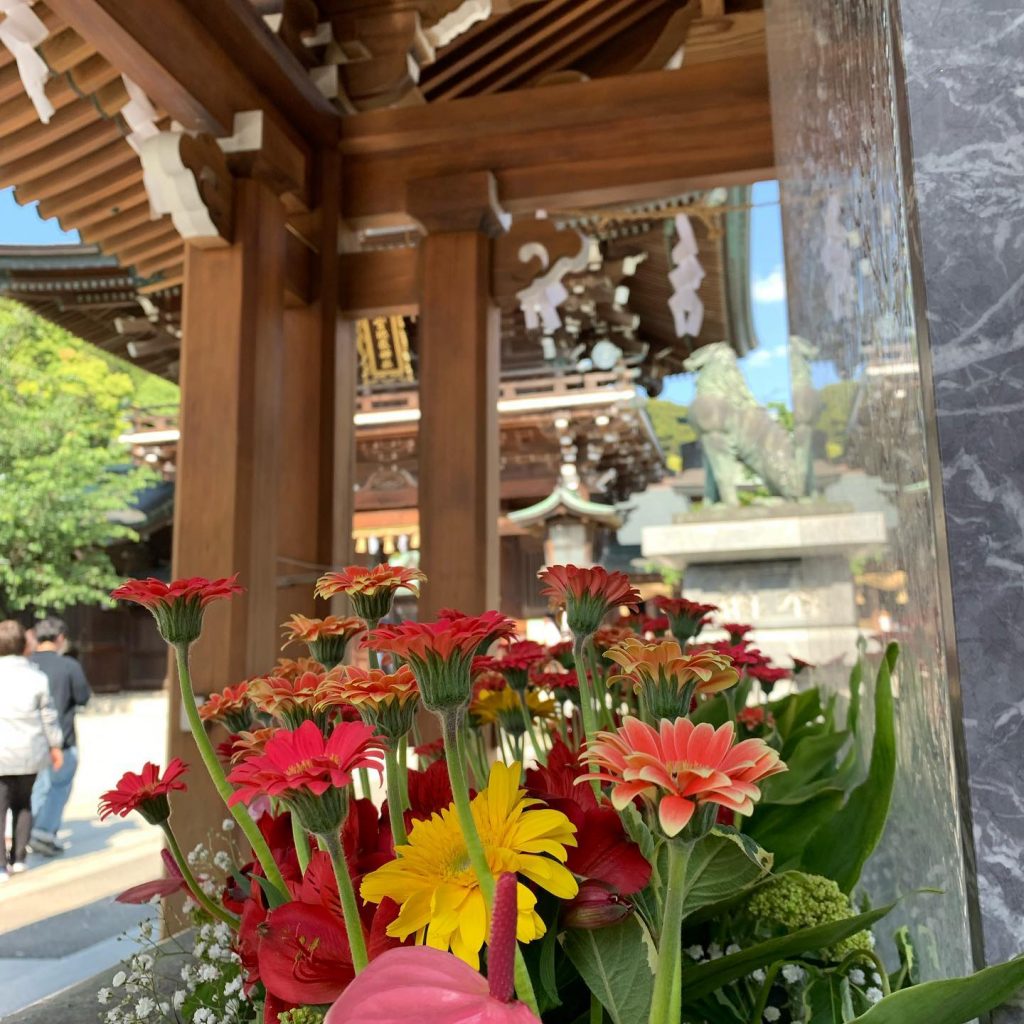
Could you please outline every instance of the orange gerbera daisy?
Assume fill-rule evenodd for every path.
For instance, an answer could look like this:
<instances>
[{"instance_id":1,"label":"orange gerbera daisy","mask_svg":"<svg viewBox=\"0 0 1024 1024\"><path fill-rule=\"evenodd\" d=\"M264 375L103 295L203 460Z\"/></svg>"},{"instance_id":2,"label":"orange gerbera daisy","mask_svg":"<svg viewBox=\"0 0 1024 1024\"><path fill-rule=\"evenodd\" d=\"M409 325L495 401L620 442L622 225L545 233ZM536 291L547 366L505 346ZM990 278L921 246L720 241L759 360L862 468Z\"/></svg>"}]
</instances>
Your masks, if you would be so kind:
<instances>
[{"instance_id":1,"label":"orange gerbera daisy","mask_svg":"<svg viewBox=\"0 0 1024 1024\"><path fill-rule=\"evenodd\" d=\"M284 648L295 642L302 642L307 645L310 655L318 662L330 669L344 661L346 649L350 641L365 629L364 621L355 617L344 617L308 618L299 614L293 614L289 621L282 624L285 640Z\"/></svg>"},{"instance_id":2,"label":"orange gerbera daisy","mask_svg":"<svg viewBox=\"0 0 1024 1024\"><path fill-rule=\"evenodd\" d=\"M235 764L251 756L261 754L270 738L278 731L278 727L264 727L249 731L243 731L231 738L230 743L231 750L230 757L231 764Z\"/></svg>"},{"instance_id":3,"label":"orange gerbera daisy","mask_svg":"<svg viewBox=\"0 0 1024 1024\"><path fill-rule=\"evenodd\" d=\"M577 636L590 636L595 632L608 612L622 605L635 609L640 603L640 595L623 572L610 572L600 567L582 568L570 564L548 566L537 574L545 585L541 593L559 605L565 607L570 630Z\"/></svg>"},{"instance_id":4,"label":"orange gerbera daisy","mask_svg":"<svg viewBox=\"0 0 1024 1024\"><path fill-rule=\"evenodd\" d=\"M417 569L383 564L369 568L358 566L350 566L340 571L327 573L318 580L315 592L318 597L327 598L343 593L349 597L357 614L370 626L375 625L390 612L394 595L399 588L415 592L415 584L426 580L426 576Z\"/></svg>"},{"instance_id":5,"label":"orange gerbera daisy","mask_svg":"<svg viewBox=\"0 0 1024 1024\"><path fill-rule=\"evenodd\" d=\"M366 724L374 726L379 733L394 742L410 731L419 701L419 689L412 671L405 665L392 674L378 669L363 669L350 665L336 677L325 683L321 690L322 698L319 708L341 704L349 704L355 707Z\"/></svg>"},{"instance_id":6,"label":"orange gerbera daisy","mask_svg":"<svg viewBox=\"0 0 1024 1024\"><path fill-rule=\"evenodd\" d=\"M203 721L223 724L231 733L238 733L250 727L253 720L252 708L248 692L250 682L244 681L233 687L227 687L222 692L209 695L206 700L199 708L199 715Z\"/></svg>"},{"instance_id":7,"label":"orange gerbera daisy","mask_svg":"<svg viewBox=\"0 0 1024 1024\"><path fill-rule=\"evenodd\" d=\"M307 670L293 677L270 675L252 680L249 686L249 696L255 707L278 720L291 729L296 729L305 721L316 721L323 731L327 728L329 711L318 708L324 701L327 686L339 678L340 669L326 671L318 664L315 670Z\"/></svg>"},{"instance_id":8,"label":"orange gerbera daisy","mask_svg":"<svg viewBox=\"0 0 1024 1024\"><path fill-rule=\"evenodd\" d=\"M631 685L636 693L642 695L647 712L656 720L664 718L673 719L689 712L692 699L697 695L715 693L733 686L738 680L738 674L728 657L708 650L685 655L676 640L645 641L632 636L611 647L604 655L623 670L608 677L608 683L621 682Z\"/></svg>"},{"instance_id":9,"label":"orange gerbera daisy","mask_svg":"<svg viewBox=\"0 0 1024 1024\"><path fill-rule=\"evenodd\" d=\"M749 815L761 794L756 782L786 770L777 752L760 739L748 739L735 744L734 724L730 722L716 729L706 722L695 726L688 718L661 721L658 729L629 716L616 732L599 732L583 753L593 772L576 781L591 780L612 784L611 797L614 808L621 811L638 796L656 807L662 831L671 839L682 831L698 808L710 804L721 805L741 814Z\"/></svg>"}]
</instances>

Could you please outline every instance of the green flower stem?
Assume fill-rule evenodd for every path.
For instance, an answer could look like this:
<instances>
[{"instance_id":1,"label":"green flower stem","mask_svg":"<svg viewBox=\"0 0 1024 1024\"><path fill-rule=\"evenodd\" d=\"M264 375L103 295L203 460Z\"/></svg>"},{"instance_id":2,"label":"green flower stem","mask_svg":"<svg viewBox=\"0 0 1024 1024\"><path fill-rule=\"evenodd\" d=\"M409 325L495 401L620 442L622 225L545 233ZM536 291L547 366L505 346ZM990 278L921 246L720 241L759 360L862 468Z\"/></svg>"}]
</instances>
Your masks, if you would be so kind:
<instances>
[{"instance_id":1,"label":"green flower stem","mask_svg":"<svg viewBox=\"0 0 1024 1024\"><path fill-rule=\"evenodd\" d=\"M397 751L389 744L385 751L385 773L389 815L394 846L406 845L408 841L404 820L402 794Z\"/></svg>"},{"instance_id":2,"label":"green flower stem","mask_svg":"<svg viewBox=\"0 0 1024 1024\"><path fill-rule=\"evenodd\" d=\"M370 669L380 669L380 664L379 655L375 648L368 648L368 660ZM376 629L379 625L379 619L375 620L364 620L368 633Z\"/></svg>"},{"instance_id":3,"label":"green flower stem","mask_svg":"<svg viewBox=\"0 0 1024 1024\"><path fill-rule=\"evenodd\" d=\"M410 804L408 792L408 732L399 738L397 751L398 771L398 777L401 801L403 812L410 809Z\"/></svg>"},{"instance_id":4,"label":"green flower stem","mask_svg":"<svg viewBox=\"0 0 1024 1024\"><path fill-rule=\"evenodd\" d=\"M602 665L592 636L586 642L586 652L594 683L596 697L602 724L608 730L614 730L614 723L607 699L607 687L604 683L604 674Z\"/></svg>"},{"instance_id":5,"label":"green flower stem","mask_svg":"<svg viewBox=\"0 0 1024 1024\"><path fill-rule=\"evenodd\" d=\"M526 690L518 691L522 717L536 757L539 763L546 768L547 760L547 751L538 738L529 710Z\"/></svg>"},{"instance_id":6,"label":"green flower stem","mask_svg":"<svg viewBox=\"0 0 1024 1024\"><path fill-rule=\"evenodd\" d=\"M360 784L361 794L363 798L372 800L370 779L367 768L361 768L357 770L357 776Z\"/></svg>"},{"instance_id":7,"label":"green flower stem","mask_svg":"<svg viewBox=\"0 0 1024 1024\"><path fill-rule=\"evenodd\" d=\"M160 826L165 836L168 848L178 867L192 895L196 900L210 915L237 930L239 926L239 918L211 900L206 894L197 880L180 848L168 821L164 821Z\"/></svg>"},{"instance_id":8,"label":"green flower stem","mask_svg":"<svg viewBox=\"0 0 1024 1024\"><path fill-rule=\"evenodd\" d=\"M234 791L225 774L199 715L192 686L189 668L189 645L185 643L173 644L175 649L182 700L191 731L205 766L219 794L248 841L268 880L286 901L290 899L289 890L262 834L244 806L239 803L231 805L229 801Z\"/></svg>"},{"instance_id":9,"label":"green flower stem","mask_svg":"<svg viewBox=\"0 0 1024 1024\"><path fill-rule=\"evenodd\" d=\"M762 1024L763 1014L767 1004L771 989L780 970L783 965L783 961L777 961L770 966L766 972L764 980L758 992L751 1018L751 1024Z\"/></svg>"},{"instance_id":10,"label":"green flower stem","mask_svg":"<svg viewBox=\"0 0 1024 1024\"><path fill-rule=\"evenodd\" d=\"M339 832L318 836L319 844L329 855L338 887L354 970L357 975L368 965L368 958L364 935L355 893L343 851Z\"/></svg>"},{"instance_id":11,"label":"green flower stem","mask_svg":"<svg viewBox=\"0 0 1024 1024\"><path fill-rule=\"evenodd\" d=\"M457 817L466 845L470 863L476 875L489 914L494 901L495 884L473 816L464 766L465 752L461 737L461 718L464 712L460 711L440 716L447 755L447 763ZM528 971L520 949L517 943L516 947L514 972L516 993L520 1001L524 1003L539 1017L539 1010Z\"/></svg>"},{"instance_id":12,"label":"green flower stem","mask_svg":"<svg viewBox=\"0 0 1024 1024\"><path fill-rule=\"evenodd\" d=\"M668 846L667 887L652 1005L648 1024L663 1024L669 1020L679 1020L679 1010L672 1018L673 1006L678 1006L679 1000L678 988L681 976L681 933L687 881L686 874L692 846L690 842L669 839Z\"/></svg>"},{"instance_id":13,"label":"green flower stem","mask_svg":"<svg viewBox=\"0 0 1024 1024\"><path fill-rule=\"evenodd\" d=\"M595 714L593 690L588 676L586 659L585 654L587 638L579 635L574 635L574 663L576 667L579 687L580 701L580 706L583 722L584 740L589 743L596 737L598 730L597 720ZM591 780L590 784L596 798L600 801L601 792L599 783L595 780Z\"/></svg>"},{"instance_id":14,"label":"green flower stem","mask_svg":"<svg viewBox=\"0 0 1024 1024\"><path fill-rule=\"evenodd\" d=\"M291 813L290 817L293 840L301 872L304 874L308 866L310 858L310 850L308 836L302 824L297 815Z\"/></svg>"},{"instance_id":15,"label":"green flower stem","mask_svg":"<svg viewBox=\"0 0 1024 1024\"><path fill-rule=\"evenodd\" d=\"M881 982L880 987L885 998L891 994L891 988L887 968L879 955L872 950L856 950L845 957L838 969L839 973L845 973L845 969L852 963L870 960L873 964Z\"/></svg>"}]
</instances>

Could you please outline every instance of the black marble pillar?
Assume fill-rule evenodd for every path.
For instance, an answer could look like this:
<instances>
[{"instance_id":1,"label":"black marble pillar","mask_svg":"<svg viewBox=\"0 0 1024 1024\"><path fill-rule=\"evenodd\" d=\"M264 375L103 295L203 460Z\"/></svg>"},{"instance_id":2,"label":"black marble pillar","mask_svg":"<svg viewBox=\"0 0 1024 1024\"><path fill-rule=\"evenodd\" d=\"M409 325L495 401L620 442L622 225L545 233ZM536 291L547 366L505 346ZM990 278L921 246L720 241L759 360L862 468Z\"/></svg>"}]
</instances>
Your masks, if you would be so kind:
<instances>
[{"instance_id":1,"label":"black marble pillar","mask_svg":"<svg viewBox=\"0 0 1024 1024\"><path fill-rule=\"evenodd\" d=\"M949 561L969 798L983 955L990 962L1006 959L1024 950L1024 3L1020 0L972 0L941 5L932 0L895 0L902 37L904 130L910 144L909 176L915 198L919 265L918 300L926 319ZM1024 1011L1007 1010L1001 1020L1024 1021Z\"/></svg>"}]
</instances>

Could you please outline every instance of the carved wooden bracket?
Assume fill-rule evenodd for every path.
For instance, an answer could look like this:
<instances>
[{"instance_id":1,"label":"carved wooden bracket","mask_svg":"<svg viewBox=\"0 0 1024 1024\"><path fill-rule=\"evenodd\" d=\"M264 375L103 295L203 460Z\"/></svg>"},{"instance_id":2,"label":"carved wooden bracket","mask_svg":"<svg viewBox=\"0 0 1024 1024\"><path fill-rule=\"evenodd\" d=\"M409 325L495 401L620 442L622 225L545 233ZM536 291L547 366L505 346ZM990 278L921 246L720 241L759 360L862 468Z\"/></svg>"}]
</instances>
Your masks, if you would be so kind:
<instances>
[{"instance_id":1,"label":"carved wooden bracket","mask_svg":"<svg viewBox=\"0 0 1024 1024\"><path fill-rule=\"evenodd\" d=\"M208 135L193 136L179 131L163 131L139 142L144 182L154 216L169 214L176 229L181 237L198 244L215 246L230 243L232 235L233 181L224 155L214 138Z\"/></svg>"},{"instance_id":2,"label":"carved wooden bracket","mask_svg":"<svg viewBox=\"0 0 1024 1024\"><path fill-rule=\"evenodd\" d=\"M550 220L522 218L513 222L509 231L495 240L492 251L492 294L497 304L507 312L519 306L523 313L527 329L542 327L546 332L556 329L561 323L556 309L568 295L561 279L568 273L582 270L587 266L589 245L588 240L574 228L559 229Z\"/></svg>"},{"instance_id":3,"label":"carved wooden bracket","mask_svg":"<svg viewBox=\"0 0 1024 1024\"><path fill-rule=\"evenodd\" d=\"M290 205L296 209L308 209L307 203L306 162L303 154L283 133L275 122L259 109L234 114L233 135L217 141L221 149L226 154L228 167L235 176L258 178L279 195L289 194L294 200Z\"/></svg>"}]
</instances>

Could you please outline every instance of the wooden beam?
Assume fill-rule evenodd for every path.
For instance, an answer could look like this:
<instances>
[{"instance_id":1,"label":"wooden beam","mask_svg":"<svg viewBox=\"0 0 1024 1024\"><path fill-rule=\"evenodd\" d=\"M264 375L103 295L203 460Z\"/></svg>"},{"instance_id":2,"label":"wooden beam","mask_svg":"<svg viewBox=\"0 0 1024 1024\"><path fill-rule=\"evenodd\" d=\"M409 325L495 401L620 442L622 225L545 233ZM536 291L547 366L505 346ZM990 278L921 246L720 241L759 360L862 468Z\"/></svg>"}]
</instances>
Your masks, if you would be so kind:
<instances>
[{"instance_id":1,"label":"wooden beam","mask_svg":"<svg viewBox=\"0 0 1024 1024\"><path fill-rule=\"evenodd\" d=\"M54 10L123 73L127 74L162 109L188 129L224 138L233 135L235 114L259 110L274 123L275 145L269 159L278 159L290 170L299 159L307 174L311 153L310 144L335 140L339 117L314 87L297 61L263 24L246 0L218 0L217 4L197 3L192 0L161 0L157 17L148 5L114 0L53 0Z\"/></svg>"},{"instance_id":2,"label":"wooden beam","mask_svg":"<svg viewBox=\"0 0 1024 1024\"><path fill-rule=\"evenodd\" d=\"M399 315L415 315L419 308L418 276L419 262L417 250L410 247L340 254L340 311L342 316L353 320L367 317Z\"/></svg>"},{"instance_id":3,"label":"wooden beam","mask_svg":"<svg viewBox=\"0 0 1024 1024\"><path fill-rule=\"evenodd\" d=\"M497 399L500 364L499 314L490 297L490 241L482 232L462 232L430 234L421 244L421 304L418 325L420 408L420 437L429 441L418 446L421 535L421 566L428 579L421 592L420 617L429 619L443 606L454 606L472 615L497 606L499 597L498 494L499 461Z\"/></svg>"},{"instance_id":4,"label":"wooden beam","mask_svg":"<svg viewBox=\"0 0 1024 1024\"><path fill-rule=\"evenodd\" d=\"M728 15L723 17L703 18L693 22L687 36L683 63L690 67L703 63L726 59L745 58L756 59L766 51L764 10L751 10Z\"/></svg>"},{"instance_id":5,"label":"wooden beam","mask_svg":"<svg viewBox=\"0 0 1024 1024\"><path fill-rule=\"evenodd\" d=\"M691 188L759 180L775 173L766 59L762 56L718 61L681 69L547 87L542 94L528 89L429 106L362 113L342 121L343 217L354 226L397 224L409 220L407 193L409 181L482 170L493 170L502 204L511 213L663 197Z\"/></svg>"},{"instance_id":6,"label":"wooden beam","mask_svg":"<svg viewBox=\"0 0 1024 1024\"><path fill-rule=\"evenodd\" d=\"M182 317L181 384L181 424L175 506L173 572L176 576L205 575L215 577L239 572L246 594L208 610L203 636L193 653L192 671L196 692L204 695L271 667L278 651L276 577L280 394L283 353L284 211L278 199L260 182L240 181L235 192L235 242L230 246L206 249L188 244ZM201 789L191 815L178 823L179 838L190 847L220 825L225 809L200 771L192 782ZM180 697L175 686L170 688L169 753L194 762L196 752L192 736L181 727Z\"/></svg>"},{"instance_id":7,"label":"wooden beam","mask_svg":"<svg viewBox=\"0 0 1024 1024\"><path fill-rule=\"evenodd\" d=\"M4 162L0 168L0 188L18 184L23 181L41 176L74 163L111 142L122 139L116 122L108 120L98 120L75 132L53 139L50 144L18 160L7 160L5 149L0 149Z\"/></svg>"}]
</instances>

